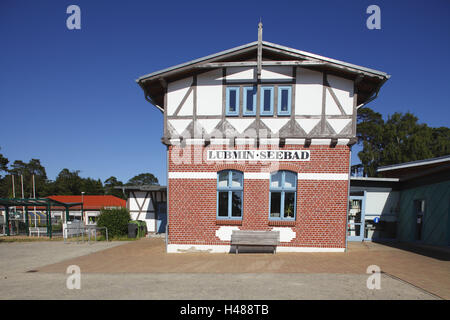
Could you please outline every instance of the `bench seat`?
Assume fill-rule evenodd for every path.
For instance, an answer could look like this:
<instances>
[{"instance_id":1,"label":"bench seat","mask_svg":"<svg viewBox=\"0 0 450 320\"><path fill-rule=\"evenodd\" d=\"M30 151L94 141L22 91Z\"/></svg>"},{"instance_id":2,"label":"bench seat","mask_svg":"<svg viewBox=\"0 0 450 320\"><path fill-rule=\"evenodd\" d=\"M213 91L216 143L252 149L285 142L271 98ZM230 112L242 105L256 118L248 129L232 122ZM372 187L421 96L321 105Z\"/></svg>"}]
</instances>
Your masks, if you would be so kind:
<instances>
[{"instance_id":1,"label":"bench seat","mask_svg":"<svg viewBox=\"0 0 450 320\"><path fill-rule=\"evenodd\" d=\"M231 245L236 245L236 254L238 254L239 246L272 246L274 254L276 250L276 247L279 243L279 237L280 239L279 231L267 231L245 230L233 230L231 237Z\"/></svg>"}]
</instances>

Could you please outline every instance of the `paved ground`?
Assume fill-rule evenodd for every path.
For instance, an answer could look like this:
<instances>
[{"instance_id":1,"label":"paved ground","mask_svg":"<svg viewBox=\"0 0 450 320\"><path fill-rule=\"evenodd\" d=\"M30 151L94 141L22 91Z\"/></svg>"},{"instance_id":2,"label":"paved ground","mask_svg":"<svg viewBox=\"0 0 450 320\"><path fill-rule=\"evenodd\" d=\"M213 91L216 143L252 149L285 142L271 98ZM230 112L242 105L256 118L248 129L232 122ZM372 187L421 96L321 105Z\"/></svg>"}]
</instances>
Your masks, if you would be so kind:
<instances>
[{"instance_id":1,"label":"paved ground","mask_svg":"<svg viewBox=\"0 0 450 320\"><path fill-rule=\"evenodd\" d=\"M125 243L66 244L53 242L0 244L0 294L3 299L213 299L435 299L439 297L450 300L450 263L448 259L438 259L374 243L351 244L348 253L295 253L259 254L214 254L200 253L166 254L164 250L163 239L154 238ZM374 263L382 268L381 290L369 290L366 286L366 267ZM65 269L72 264L78 265L82 271L81 290L67 290Z\"/></svg>"}]
</instances>

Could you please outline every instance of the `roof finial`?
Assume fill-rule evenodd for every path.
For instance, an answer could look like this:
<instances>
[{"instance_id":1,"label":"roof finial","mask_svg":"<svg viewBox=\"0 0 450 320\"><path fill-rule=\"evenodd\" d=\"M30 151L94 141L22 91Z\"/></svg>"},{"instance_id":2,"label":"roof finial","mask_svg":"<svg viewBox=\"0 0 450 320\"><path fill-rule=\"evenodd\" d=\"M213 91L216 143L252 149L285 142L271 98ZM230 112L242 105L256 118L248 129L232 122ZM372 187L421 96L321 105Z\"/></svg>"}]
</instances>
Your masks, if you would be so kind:
<instances>
[{"instance_id":1,"label":"roof finial","mask_svg":"<svg viewBox=\"0 0 450 320\"><path fill-rule=\"evenodd\" d=\"M262 19L260 16L260 20L258 24L258 42L262 42L262 32L263 28Z\"/></svg>"},{"instance_id":2,"label":"roof finial","mask_svg":"<svg viewBox=\"0 0 450 320\"><path fill-rule=\"evenodd\" d=\"M262 66L262 31L263 27L262 25L261 18L260 16L260 21L258 24L258 34L257 53L257 75L258 79L260 78Z\"/></svg>"}]
</instances>

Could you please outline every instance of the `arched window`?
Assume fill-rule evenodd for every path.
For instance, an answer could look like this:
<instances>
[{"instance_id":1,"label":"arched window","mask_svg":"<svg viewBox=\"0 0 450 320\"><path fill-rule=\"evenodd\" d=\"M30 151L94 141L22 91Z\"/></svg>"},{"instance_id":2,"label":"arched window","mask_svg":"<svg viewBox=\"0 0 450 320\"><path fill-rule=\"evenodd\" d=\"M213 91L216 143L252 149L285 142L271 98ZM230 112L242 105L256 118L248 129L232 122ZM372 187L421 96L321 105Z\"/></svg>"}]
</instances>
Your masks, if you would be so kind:
<instances>
[{"instance_id":1,"label":"arched window","mask_svg":"<svg viewBox=\"0 0 450 320\"><path fill-rule=\"evenodd\" d=\"M297 179L297 174L289 171L279 171L271 173L270 182L270 210L269 219L280 220L278 219L290 220L294 220L296 215L296 201Z\"/></svg>"},{"instance_id":2,"label":"arched window","mask_svg":"<svg viewBox=\"0 0 450 320\"><path fill-rule=\"evenodd\" d=\"M232 170L226 170L218 172L217 185L217 219L242 219L243 197L243 173L238 171Z\"/></svg>"}]
</instances>

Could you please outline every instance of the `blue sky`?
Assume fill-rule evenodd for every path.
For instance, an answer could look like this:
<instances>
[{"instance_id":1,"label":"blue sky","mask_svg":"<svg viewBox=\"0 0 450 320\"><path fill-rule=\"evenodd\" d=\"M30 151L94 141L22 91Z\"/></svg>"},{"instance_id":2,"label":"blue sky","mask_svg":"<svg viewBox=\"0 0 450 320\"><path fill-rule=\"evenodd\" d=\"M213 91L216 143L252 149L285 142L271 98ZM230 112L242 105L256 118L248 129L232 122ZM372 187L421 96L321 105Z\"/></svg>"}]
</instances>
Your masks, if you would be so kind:
<instances>
[{"instance_id":1,"label":"blue sky","mask_svg":"<svg viewBox=\"0 0 450 320\"><path fill-rule=\"evenodd\" d=\"M104 180L113 175L124 181L141 172L153 172L162 184L166 184L166 166L165 147L161 143L163 121L162 114L147 102L135 80L141 75L257 40L257 24L261 16L264 27L264 40L387 72L392 76L381 90L379 98L368 105L385 116L397 112L412 112L431 127L449 126L450 120L450 60L450 0L416 1L331 1L132 1L91 1L73 0L37 1L1 0L0 5L0 151L11 161L38 158L46 168L49 179L54 179L61 169L81 170L81 176ZM81 9L81 30L67 30L66 25L66 7L76 3ZM381 30L366 29L366 7L376 3L381 9ZM351 161L358 163L355 147Z\"/></svg>"}]
</instances>

